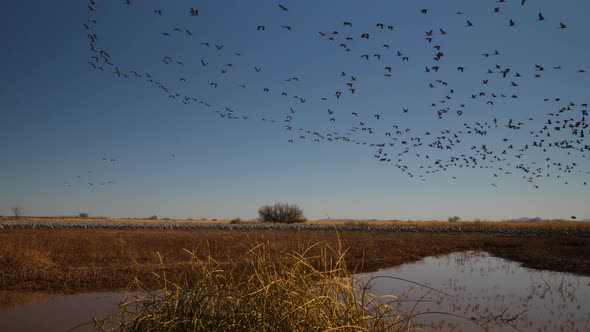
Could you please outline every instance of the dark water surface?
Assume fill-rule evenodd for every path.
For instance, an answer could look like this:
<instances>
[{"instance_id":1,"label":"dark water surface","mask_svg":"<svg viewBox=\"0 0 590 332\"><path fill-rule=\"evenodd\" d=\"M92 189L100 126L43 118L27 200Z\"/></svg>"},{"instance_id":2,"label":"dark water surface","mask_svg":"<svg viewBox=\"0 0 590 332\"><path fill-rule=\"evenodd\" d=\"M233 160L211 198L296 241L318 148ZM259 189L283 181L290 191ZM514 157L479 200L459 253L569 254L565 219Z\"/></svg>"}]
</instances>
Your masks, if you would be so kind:
<instances>
[{"instance_id":1,"label":"dark water surface","mask_svg":"<svg viewBox=\"0 0 590 332\"><path fill-rule=\"evenodd\" d=\"M440 257L430 257L418 262L362 275L363 281L375 276L383 276L372 280L373 292L382 295L390 294L406 300L397 304L402 312L412 311L419 314L413 322L419 326L427 331L590 331L590 278L577 276L572 274L535 270L521 267L520 264L479 252L463 252ZM404 278L425 285L422 286L388 277Z\"/></svg>"},{"instance_id":2,"label":"dark water surface","mask_svg":"<svg viewBox=\"0 0 590 332\"><path fill-rule=\"evenodd\" d=\"M417 315L412 322L416 330L425 331L590 331L590 278L569 274L523 268L519 264L478 252L463 252L440 257L430 257L418 262L360 275L361 280L370 281L373 291L382 295L391 295L403 300L395 303L401 312L413 311ZM37 331L65 331L81 324L91 322L94 317L100 319L112 312L125 297L124 292L104 292L67 295L53 295L38 293L0 292L0 331L22 332ZM73 331L93 331L93 324L81 326ZM394 279L390 277L407 279L422 285Z\"/></svg>"},{"instance_id":3,"label":"dark water surface","mask_svg":"<svg viewBox=\"0 0 590 332\"><path fill-rule=\"evenodd\" d=\"M114 310L124 298L123 292L102 292L61 295L38 293L8 292L0 292L0 331L13 332L26 332L39 331L44 332L59 331L63 332L85 323L91 323L94 317L98 319L103 318ZM77 332L93 330L93 324L87 324L73 330Z\"/></svg>"}]
</instances>

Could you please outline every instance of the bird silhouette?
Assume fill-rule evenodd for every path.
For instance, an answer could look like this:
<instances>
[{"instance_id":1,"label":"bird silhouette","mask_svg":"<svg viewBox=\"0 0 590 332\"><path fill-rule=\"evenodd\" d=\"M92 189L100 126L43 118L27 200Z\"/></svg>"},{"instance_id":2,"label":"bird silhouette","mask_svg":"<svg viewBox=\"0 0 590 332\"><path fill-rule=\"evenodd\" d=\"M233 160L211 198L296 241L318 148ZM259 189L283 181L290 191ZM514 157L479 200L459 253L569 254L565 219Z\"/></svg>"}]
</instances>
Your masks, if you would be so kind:
<instances>
[{"instance_id":1,"label":"bird silhouette","mask_svg":"<svg viewBox=\"0 0 590 332\"><path fill-rule=\"evenodd\" d=\"M570 161L558 163L548 157L543 161L532 158L537 152L548 155L552 149L567 151L568 155L590 152L586 140L589 128L587 104L574 101L562 101L556 96L543 96L547 107L556 107L552 113L538 112L538 116L518 120L513 115L501 114L496 109L492 120L484 113L468 112L482 105L494 106L498 109L518 108L523 94L531 92L533 78L543 85L563 73L587 73L583 66L569 71L558 64L544 64L510 63L510 52L500 52L492 48L499 43L493 39L486 40L487 50L479 50L476 42L472 54L483 54L479 62L468 62L467 55L453 51L455 32L450 26L432 26L432 22L415 22L414 29L432 53L418 53L418 48L410 44L403 50L391 51L396 44L383 33L377 33L370 39L369 32L354 30L352 21L344 21L342 32L325 25L318 34L327 45L336 45L337 49L360 58L366 68L357 82L357 75L349 75L357 64L353 63L338 69L340 81L319 87L317 96L304 96L302 91L309 91L308 81L292 75L268 80L275 72L260 59L256 67L246 55L228 63L223 59L243 53L230 49L236 45L229 40L219 40L215 43L201 42L196 64L201 70L199 75L191 71L195 63L178 54L182 48L170 48L169 55L159 58L166 66L167 73L147 72L118 63L105 51L99 25L92 19L81 25L90 47L87 68L98 71L108 67L116 77L143 80L165 93L166 98L213 112L224 120L247 120L248 116L241 113L241 108L208 104L205 96L218 92L209 88L206 92L193 88L200 80L226 95L233 89L261 89L265 92L261 98L291 97L305 109L316 107L319 101L327 107L330 129L311 131L300 127L301 139L310 142L341 141L377 149L376 158L384 162L393 161L387 154L399 156L391 163L408 176L424 181L426 176L457 168L488 169L492 177L499 178L517 172L536 189L543 178L563 179L562 183L571 183L565 176L580 171ZM418 77L427 91L420 100L427 107L432 107L433 120L453 115L462 120L453 128L419 134L400 125L413 114L396 119L401 127L388 123L387 114L376 111L359 110L350 113L361 122L352 128L335 116L335 105L351 98L362 98L364 88L373 85L378 76L387 78L386 84L403 84L405 76L423 68L429 78ZM501 0L492 11L499 20L486 22L470 32L475 39L481 37L479 30L489 29L490 33L502 33L498 28L526 26L526 15L517 15L507 1ZM162 33L168 43L181 43L176 32L183 35L186 43L202 33L193 26L174 25ZM298 113L293 106L285 105L286 116L280 121L282 130L294 131ZM241 69L253 68L258 73L265 67L263 87ZM161 17L165 10L168 24L174 23L170 10L148 8L147 14ZM377 29L394 31L394 26L375 20L369 20ZM392 76L391 57L399 57L400 75ZM521 136L504 141L497 136L505 130ZM487 144L469 146L473 136L488 140ZM284 31L292 31L293 27L282 22L274 25ZM94 15L97 10L96 1L91 0L87 10ZM384 61L381 71L372 71L374 61ZM263 115L256 117L269 124L277 122L271 117ZM216 57L208 57L209 46L215 46ZM416 167L410 167L409 157L421 161ZM162 74L167 74L176 84L166 84ZM290 12L286 5L275 3L282 12ZM536 21L545 21L545 17L537 10ZM343 133L332 131L338 126L346 126ZM191 7L190 16L199 16L198 10ZM283 63L280 72L290 70L288 63ZM569 28L564 22L559 22L558 30ZM257 25L257 31L265 31L266 25ZM474 27L471 19L465 21L467 27ZM538 25L539 33L550 27ZM489 64L493 57L498 57L497 64ZM133 2L133 8L142 6L141 2ZM293 103L291 98L282 98L283 102ZM402 107L402 114L409 113L409 108ZM122 5L132 5L131 1L124 0ZM451 151L436 156L436 151ZM419 12L426 15L429 10L424 8ZM471 82L482 82L479 88ZM454 11L458 15L463 15L464 11ZM458 77L467 80L459 84ZM355 40L360 34L361 44ZM284 39L293 35L284 33ZM411 53L413 61L407 64ZM213 75L223 75L221 80ZM94 184L108 183L100 180Z\"/></svg>"}]
</instances>

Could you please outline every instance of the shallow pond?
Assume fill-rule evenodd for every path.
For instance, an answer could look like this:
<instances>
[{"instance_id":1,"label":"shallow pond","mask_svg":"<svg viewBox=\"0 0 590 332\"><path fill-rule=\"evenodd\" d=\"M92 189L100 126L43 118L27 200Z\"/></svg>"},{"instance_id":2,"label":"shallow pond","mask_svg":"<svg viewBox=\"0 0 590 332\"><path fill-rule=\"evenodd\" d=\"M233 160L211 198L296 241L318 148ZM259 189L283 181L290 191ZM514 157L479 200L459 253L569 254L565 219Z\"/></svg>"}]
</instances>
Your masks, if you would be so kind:
<instances>
[{"instance_id":1,"label":"shallow pond","mask_svg":"<svg viewBox=\"0 0 590 332\"><path fill-rule=\"evenodd\" d=\"M123 293L113 292L102 292L61 295L38 293L8 292L0 292L0 331L22 332L45 331L43 332L58 331L62 332L72 329L77 332L86 331L93 331L93 324L84 324L93 322L93 318L101 319L105 317L115 309L124 297Z\"/></svg>"},{"instance_id":2,"label":"shallow pond","mask_svg":"<svg viewBox=\"0 0 590 332\"><path fill-rule=\"evenodd\" d=\"M478 252L463 252L440 257L430 257L418 262L362 275L361 279L366 281L371 280L373 292L382 295L392 294L403 300L396 304L402 312L413 311L416 316L412 323L427 331L590 331L590 278L570 274L535 270L521 267L520 264ZM392 278L402 278L410 281L399 280Z\"/></svg>"},{"instance_id":3,"label":"shallow pond","mask_svg":"<svg viewBox=\"0 0 590 332\"><path fill-rule=\"evenodd\" d=\"M383 295L393 295L402 300L394 304L403 312L413 311L415 316L412 322L416 330L435 331L590 331L590 278L560 273L523 268L519 264L478 252L463 252L441 257L430 257L418 262L362 275L361 280L370 281L373 292ZM107 292L66 295L51 295L36 293L18 293L0 292L0 331L65 331L81 324L92 322L93 317L103 318L115 309L124 297L123 293ZM89 324L81 326L72 331L91 331L93 326ZM407 281L392 278L401 278Z\"/></svg>"}]
</instances>

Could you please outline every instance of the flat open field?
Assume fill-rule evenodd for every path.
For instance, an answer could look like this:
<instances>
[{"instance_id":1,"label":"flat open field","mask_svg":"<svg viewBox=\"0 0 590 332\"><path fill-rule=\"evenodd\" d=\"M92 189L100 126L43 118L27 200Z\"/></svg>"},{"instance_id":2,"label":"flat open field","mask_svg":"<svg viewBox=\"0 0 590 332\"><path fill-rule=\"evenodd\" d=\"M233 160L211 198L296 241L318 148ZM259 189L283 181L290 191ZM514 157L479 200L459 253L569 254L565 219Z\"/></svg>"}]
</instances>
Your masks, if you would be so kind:
<instances>
[{"instance_id":1,"label":"flat open field","mask_svg":"<svg viewBox=\"0 0 590 332\"><path fill-rule=\"evenodd\" d=\"M351 231L307 230L303 231L272 229L98 229L62 228L50 229L6 228L0 230L0 290L38 290L61 291L101 290L125 288L136 277L148 284L154 280L152 272L161 272L165 270L168 276L179 275L187 266L191 257L184 249L188 250L203 258L210 256L221 262L239 262L244 259L246 251L257 243L265 243L270 252L278 254L283 251L306 247L321 240L335 248L340 241L345 248L349 267L355 272L371 271L410 262L432 255L441 255L464 250L485 250L497 256L521 262L529 267L590 275L590 234L584 232L573 234L507 234L484 232L387 232L371 230ZM563 227L568 230L567 223L556 223L550 227ZM575 223L576 227L587 227L585 223ZM536 227L546 227L544 223L534 223ZM524 223L531 228L532 223Z\"/></svg>"},{"instance_id":2,"label":"flat open field","mask_svg":"<svg viewBox=\"0 0 590 332\"><path fill-rule=\"evenodd\" d=\"M437 220L423 221L399 220L366 220L360 221L332 219L334 220L310 220L303 223L305 225L372 225L427 226L492 226L496 227L500 226L505 227L555 227L578 228L585 228L590 229L590 222L568 221L550 221L536 222L494 221L462 221L450 223L446 221ZM62 216L58 217L32 216L21 216L21 220L41 222L62 222L91 223L95 222L140 223L170 223L174 224L178 223L195 224L227 224L231 220L223 219L178 219L162 218L158 219L142 218L117 218L95 217ZM0 221L10 221L15 220L14 216L0 216ZM241 221L246 224L253 223L258 223L255 221Z\"/></svg>"}]
</instances>

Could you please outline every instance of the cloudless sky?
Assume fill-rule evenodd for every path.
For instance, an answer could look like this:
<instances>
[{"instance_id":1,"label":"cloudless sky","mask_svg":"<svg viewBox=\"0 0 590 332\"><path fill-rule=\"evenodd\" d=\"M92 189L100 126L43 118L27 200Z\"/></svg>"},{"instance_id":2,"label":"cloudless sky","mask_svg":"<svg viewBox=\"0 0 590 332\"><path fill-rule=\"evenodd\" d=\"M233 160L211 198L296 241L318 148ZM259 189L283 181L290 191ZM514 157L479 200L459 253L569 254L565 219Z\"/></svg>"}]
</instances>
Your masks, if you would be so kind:
<instances>
[{"instance_id":1,"label":"cloudless sky","mask_svg":"<svg viewBox=\"0 0 590 332\"><path fill-rule=\"evenodd\" d=\"M524 216L550 218L590 218L589 151L556 148L517 150L534 142L533 133L542 129L550 115L573 101L573 110L562 117L579 119L590 94L590 70L588 1L528 0L523 7L519 1L393 1L249 1L227 0L174 1L134 0L130 6L123 1L96 0L91 13L88 1L8 1L0 14L0 115L3 123L0 132L0 215L10 215L10 206L21 205L27 215L70 215L86 212L93 216L200 218L254 218L260 205L281 201L300 204L308 218L444 219L455 214L465 219L504 219ZM452 166L435 172L437 160L447 161L453 156L477 156L483 145L504 161L479 160L477 168ZM436 137L458 134L461 141L450 150L427 147ZM555 139L576 140L578 148L590 144L590 139L565 130L554 133ZM491 124L495 117L498 123L483 136L467 132L465 125ZM89 34L95 34L94 48L108 52L109 65L90 48ZM423 145L401 155L411 137L421 137ZM542 169L542 177L531 179L518 165ZM506 128L509 120L523 123L518 130ZM434 62L437 44L445 56ZM512 68L506 80L499 74L504 68ZM437 110L448 107L450 111L438 119ZM428 30L433 30L433 42L424 39ZM505 155L500 154L510 143L515 146ZM192 7L199 9L198 16L189 15ZM471 97L485 90L486 97ZM543 72L536 71L535 64L545 67ZM387 143L381 152L375 144ZM424 72L435 65L440 71ZM353 82L354 94L345 85ZM395 55L399 50L409 61ZM537 21L540 11L546 20Z\"/></svg>"}]
</instances>

